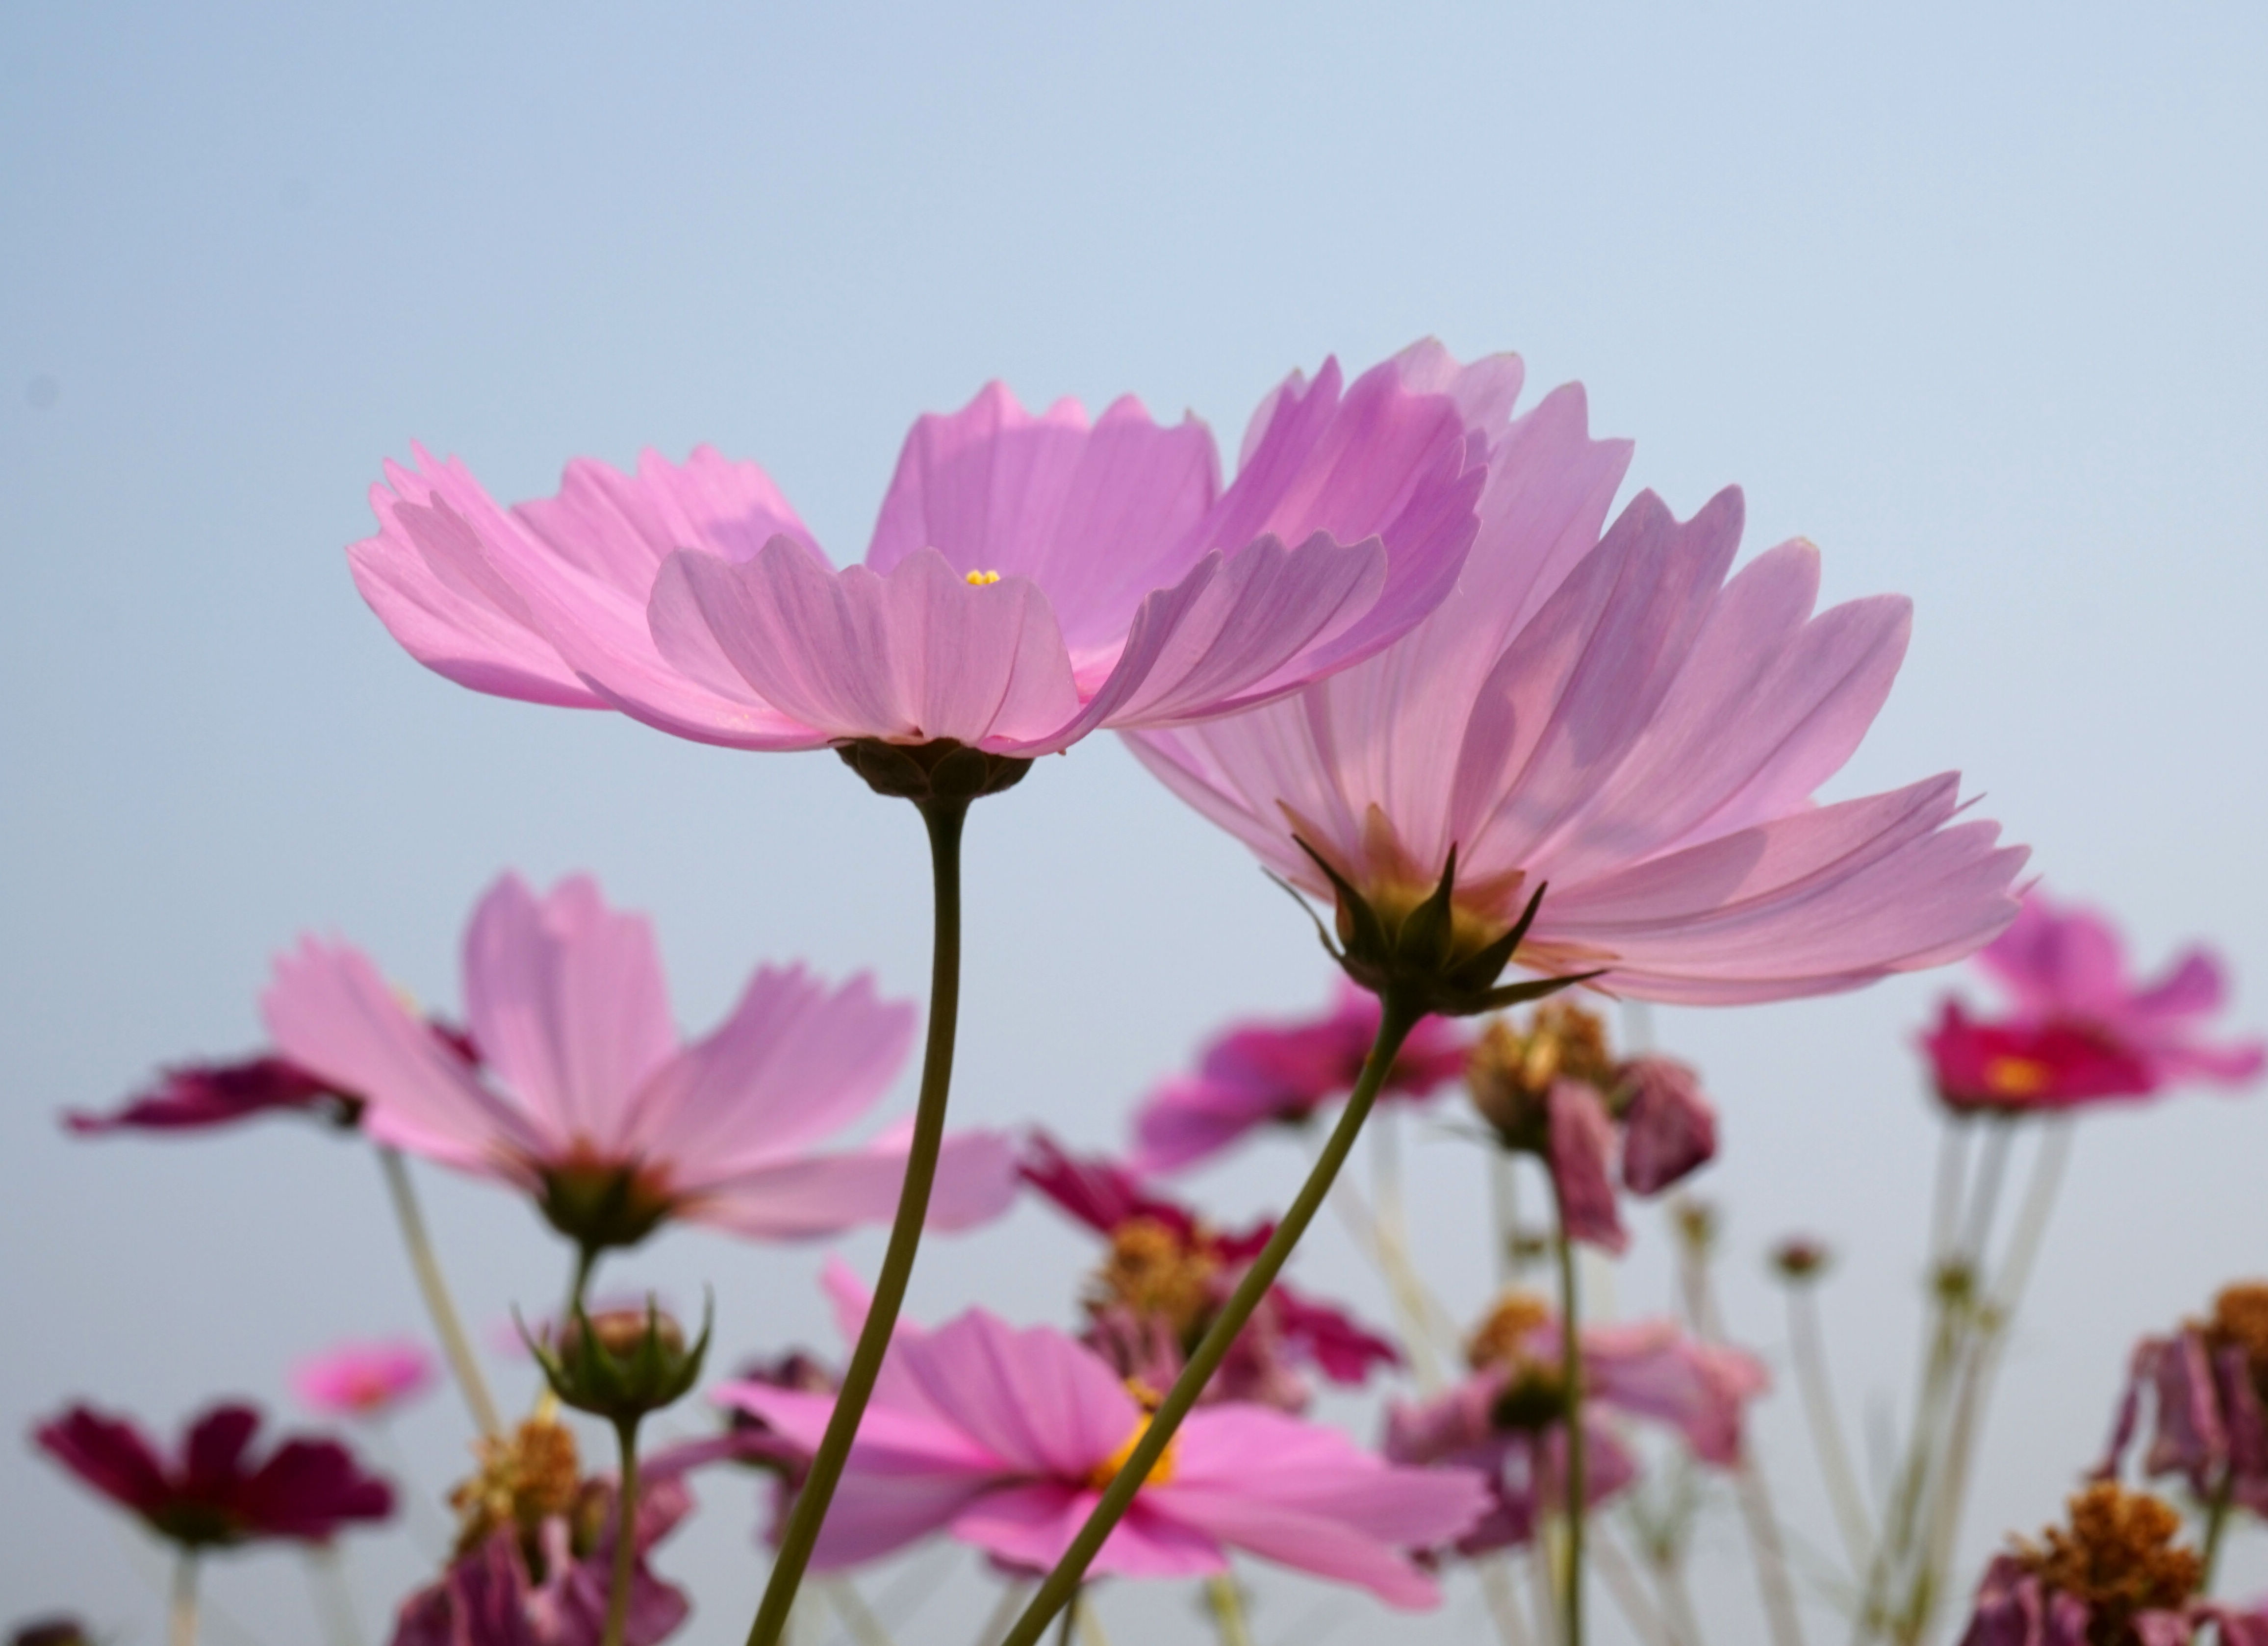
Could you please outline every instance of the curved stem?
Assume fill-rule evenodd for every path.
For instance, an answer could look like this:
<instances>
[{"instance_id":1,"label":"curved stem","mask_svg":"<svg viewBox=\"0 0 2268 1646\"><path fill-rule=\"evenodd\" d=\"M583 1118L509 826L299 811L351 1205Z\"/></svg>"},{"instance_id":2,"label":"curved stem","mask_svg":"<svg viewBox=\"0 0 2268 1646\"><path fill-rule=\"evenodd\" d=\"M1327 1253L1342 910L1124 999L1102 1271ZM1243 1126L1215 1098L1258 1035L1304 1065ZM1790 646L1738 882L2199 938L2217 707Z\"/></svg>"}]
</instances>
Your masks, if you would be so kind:
<instances>
[{"instance_id":1,"label":"curved stem","mask_svg":"<svg viewBox=\"0 0 2268 1646\"><path fill-rule=\"evenodd\" d=\"M2200 1599L2210 1598L2216 1565L2232 1503L2237 1469L2233 1463L2225 1467L2208 1509L2200 1553L2200 1574L2197 1592Z\"/></svg>"},{"instance_id":2,"label":"curved stem","mask_svg":"<svg viewBox=\"0 0 2268 1646\"><path fill-rule=\"evenodd\" d=\"M942 1142L957 1026L961 948L961 842L967 801L918 802L931 843L934 898L932 967L927 1039L916 1116L901 1196L871 1304L826 1429L785 1528L770 1580L747 1637L748 1646L777 1646L891 1339L919 1246Z\"/></svg>"},{"instance_id":3,"label":"curved stem","mask_svg":"<svg viewBox=\"0 0 2268 1646\"><path fill-rule=\"evenodd\" d=\"M408 1254L423 1298L462 1396L475 1423L483 1435L492 1438L502 1435L501 1421L454 1306L423 1217L401 1152L388 1144L378 1144L377 1152Z\"/></svg>"},{"instance_id":4,"label":"curved stem","mask_svg":"<svg viewBox=\"0 0 2268 1646\"><path fill-rule=\"evenodd\" d=\"M1874 1533L1840 1426L1812 1282L1796 1282L1786 1287L1793 1360L1818 1461L1854 1577L1865 1572Z\"/></svg>"},{"instance_id":5,"label":"curved stem","mask_svg":"<svg viewBox=\"0 0 2268 1646\"><path fill-rule=\"evenodd\" d=\"M170 1598L168 1639L169 1646L195 1646L197 1629L197 1555L185 1547L177 1557Z\"/></svg>"},{"instance_id":6,"label":"curved stem","mask_svg":"<svg viewBox=\"0 0 2268 1646\"><path fill-rule=\"evenodd\" d=\"M608 1606L602 1646L623 1646L634 1577L637 1552L636 1517L639 1484L636 1417L616 1422L620 1457L617 1521Z\"/></svg>"},{"instance_id":7,"label":"curved stem","mask_svg":"<svg viewBox=\"0 0 2268 1646\"><path fill-rule=\"evenodd\" d=\"M1214 1620L1222 1646L1256 1646L1243 1612L1241 1596L1233 1573L1224 1571L1206 1580L1205 1590L1206 1603Z\"/></svg>"},{"instance_id":8,"label":"curved stem","mask_svg":"<svg viewBox=\"0 0 2268 1646\"><path fill-rule=\"evenodd\" d=\"M1247 1321L1270 1289L1324 1201L1360 1131L1403 1041L1424 1014L1389 994L1384 996L1378 1034L1351 1095L1309 1173L1277 1228L1219 1313L1082 1527L1001 1646L1036 1646L1051 1619L1071 1601L1094 1558L1123 1515Z\"/></svg>"},{"instance_id":9,"label":"curved stem","mask_svg":"<svg viewBox=\"0 0 2268 1646\"><path fill-rule=\"evenodd\" d=\"M1564 1620L1560 1646L1582 1646L1583 1623L1584 1529L1587 1503L1586 1434L1583 1422L1580 1332L1580 1302L1574 1243L1566 1232L1564 1200L1555 1177L1553 1193L1558 1228L1556 1242L1558 1274L1566 1449L1565 1517L1567 1537L1566 1576L1562 1597Z\"/></svg>"}]
</instances>

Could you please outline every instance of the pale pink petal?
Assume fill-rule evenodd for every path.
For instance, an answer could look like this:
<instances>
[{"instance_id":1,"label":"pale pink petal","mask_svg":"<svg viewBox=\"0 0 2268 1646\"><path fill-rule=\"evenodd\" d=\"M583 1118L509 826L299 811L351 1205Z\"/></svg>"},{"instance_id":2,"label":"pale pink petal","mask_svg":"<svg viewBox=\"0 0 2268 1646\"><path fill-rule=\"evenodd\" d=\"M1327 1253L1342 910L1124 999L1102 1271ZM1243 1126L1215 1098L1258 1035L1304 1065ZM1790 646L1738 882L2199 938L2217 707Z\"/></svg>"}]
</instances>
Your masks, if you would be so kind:
<instances>
[{"instance_id":1,"label":"pale pink petal","mask_svg":"<svg viewBox=\"0 0 2268 1646\"><path fill-rule=\"evenodd\" d=\"M983 1448L1023 1473L1079 1481L1133 1435L1142 1413L1116 1375L1099 1356L1063 1334L1042 1327L1018 1331L979 1308L897 1349L903 1364L938 1410Z\"/></svg>"},{"instance_id":2,"label":"pale pink petal","mask_svg":"<svg viewBox=\"0 0 2268 1646\"><path fill-rule=\"evenodd\" d=\"M1591 1327L1580 1334L1586 1384L1592 1398L1606 1405L1678 1428L1697 1457L1727 1468L1739 1463L1744 1403L1764 1393L1770 1381L1762 1363L1738 1349L1688 1340L1671 1323L1657 1321Z\"/></svg>"},{"instance_id":3,"label":"pale pink petal","mask_svg":"<svg viewBox=\"0 0 2268 1646\"><path fill-rule=\"evenodd\" d=\"M2058 908L2036 890L2025 898L2019 916L1999 937L1977 958L2008 989L2020 1012L2034 1017L2117 1013L2127 996L2124 946L2114 927L2095 910L2073 907Z\"/></svg>"},{"instance_id":4,"label":"pale pink petal","mask_svg":"<svg viewBox=\"0 0 2268 1646\"><path fill-rule=\"evenodd\" d=\"M680 555L666 563L652 592L652 633L663 653L713 687L716 658L730 664L752 695L811 727L821 741L869 737L909 742L946 738L990 747L1007 747L1054 734L1078 716L1079 701L1064 643L1046 599L1035 584L1020 577L972 586L935 551L918 551L896 562L884 577L862 566L836 572L803 546L777 538L749 562L735 564L702 555Z\"/></svg>"},{"instance_id":5,"label":"pale pink petal","mask_svg":"<svg viewBox=\"0 0 2268 1646\"><path fill-rule=\"evenodd\" d=\"M467 1010L473 1036L486 1060L554 1135L612 1154L623 1146L630 1099L649 1074L676 1052L677 1040L650 922L643 915L612 912L587 876L565 878L539 902L518 876L507 873L482 898L466 935L464 958Z\"/></svg>"},{"instance_id":6,"label":"pale pink petal","mask_svg":"<svg viewBox=\"0 0 2268 1646\"><path fill-rule=\"evenodd\" d=\"M1217 463L1210 432L1194 418L1161 429L1131 397L1116 401L1090 429L1078 403L1065 400L1035 418L995 382L958 414L924 415L908 435L865 564L885 575L921 548L937 549L956 574L996 572L1028 580L1042 589L1073 653L1115 658L1133 610L1149 591L1179 581L1199 555L1192 533L1218 491Z\"/></svg>"},{"instance_id":7,"label":"pale pink petal","mask_svg":"<svg viewBox=\"0 0 2268 1646\"><path fill-rule=\"evenodd\" d=\"M1587 1083L1564 1078L1554 1081L1548 1094L1550 1167L1562 1229L1568 1238L1582 1241L1618 1255L1626 1251L1630 1239L1618 1217L1617 1195L1612 1174L1616 1145L1616 1133L1597 1091Z\"/></svg>"},{"instance_id":8,"label":"pale pink petal","mask_svg":"<svg viewBox=\"0 0 2268 1646\"><path fill-rule=\"evenodd\" d=\"M1065 1551L1100 1498L1099 1492L1050 1480L1003 1488L986 1493L955 1518L950 1530L956 1539L982 1548L1012 1567L1036 1573L1049 1569ZM1146 1491L1112 1531L1088 1569L1091 1575L1163 1578L1204 1576L1225 1570L1227 1564L1216 1541L1155 1514L1148 1507Z\"/></svg>"},{"instance_id":9,"label":"pale pink petal","mask_svg":"<svg viewBox=\"0 0 2268 1646\"><path fill-rule=\"evenodd\" d=\"M1728 1003L1828 992L1959 958L1991 938L2015 912L2008 887L2026 855L2021 848L1996 848L1997 827L1985 822L1944 827L1956 808L1957 777L1948 775L1889 793L1804 812L1570 888L1553 886L1529 939L1535 945L1612 965L1603 988L1639 997L1692 1003Z\"/></svg>"},{"instance_id":10,"label":"pale pink petal","mask_svg":"<svg viewBox=\"0 0 2268 1646\"><path fill-rule=\"evenodd\" d=\"M681 1183L708 1182L783 1157L855 1122L879 1100L902 1065L917 1025L911 1004L880 1001L866 974L835 988L799 966L759 968L725 1021L655 1069L638 1093L631 1135L639 1151L699 1165L697 1172L681 1169Z\"/></svg>"},{"instance_id":11,"label":"pale pink petal","mask_svg":"<svg viewBox=\"0 0 2268 1646\"><path fill-rule=\"evenodd\" d=\"M518 1178L520 1160L541 1157L558 1141L488 1090L402 1003L367 957L350 946L307 939L276 962L272 981L261 1003L263 1019L278 1049L293 1062L367 1100L363 1126L376 1138L469 1172Z\"/></svg>"},{"instance_id":12,"label":"pale pink petal","mask_svg":"<svg viewBox=\"0 0 2268 1646\"><path fill-rule=\"evenodd\" d=\"M499 510L460 465L437 466L421 452L416 472L388 466L388 479L401 498L379 508L387 539L422 561L434 581L549 647L581 692L561 696L563 685L537 701L611 705L679 735L749 747L812 747L825 740L745 692L718 693L703 678L679 672L659 657L646 618L651 577L617 582L634 555L591 552L579 562L563 558L519 517ZM452 672L467 683L512 695L532 694ZM499 660L518 667L518 651Z\"/></svg>"},{"instance_id":13,"label":"pale pink petal","mask_svg":"<svg viewBox=\"0 0 2268 1646\"><path fill-rule=\"evenodd\" d=\"M714 1179L704 1177L699 1160L672 1160L673 1182L689 1196L676 1214L753 1238L782 1240L820 1238L864 1225L887 1224L894 1217L903 1184L908 1151L902 1140L884 1139L860 1150L831 1154L806 1154L782 1158ZM1005 1135L980 1130L948 1134L941 1149L925 1226L933 1231L961 1230L1001 1216L1013 1201L1016 1183L1014 1145Z\"/></svg>"},{"instance_id":14,"label":"pale pink petal","mask_svg":"<svg viewBox=\"0 0 2268 1646\"><path fill-rule=\"evenodd\" d=\"M835 1316L837 1330L846 1346L856 1344L872 1306L872 1290L840 1257L830 1255L821 1266L821 1284ZM916 1380L906 1371L898 1356L889 1353L878 1370L872 1398L877 1403L941 1419ZM924 1329L902 1315L893 1325L892 1345L925 1336Z\"/></svg>"},{"instance_id":15,"label":"pale pink petal","mask_svg":"<svg viewBox=\"0 0 2268 1646\"><path fill-rule=\"evenodd\" d=\"M1010 1472L1005 1460L979 1446L956 1426L930 1413L901 1407L877 1399L862 1413L858 1433L850 1455L854 1468L902 1477L909 1474L959 1475L979 1481L994 1479ZM760 1417L789 1443L806 1451L816 1451L833 1413L836 1397L783 1388L753 1380L725 1383L710 1391L712 1402Z\"/></svg>"},{"instance_id":16,"label":"pale pink petal","mask_svg":"<svg viewBox=\"0 0 2268 1646\"><path fill-rule=\"evenodd\" d=\"M679 467L650 448L642 453L634 476L587 459L568 463L556 496L515 504L510 512L562 560L635 597L644 597L663 561L678 549L696 549L733 562L750 558L772 537L784 535L813 547L817 546L785 498L757 464L725 459L712 447L702 445Z\"/></svg>"}]
</instances>

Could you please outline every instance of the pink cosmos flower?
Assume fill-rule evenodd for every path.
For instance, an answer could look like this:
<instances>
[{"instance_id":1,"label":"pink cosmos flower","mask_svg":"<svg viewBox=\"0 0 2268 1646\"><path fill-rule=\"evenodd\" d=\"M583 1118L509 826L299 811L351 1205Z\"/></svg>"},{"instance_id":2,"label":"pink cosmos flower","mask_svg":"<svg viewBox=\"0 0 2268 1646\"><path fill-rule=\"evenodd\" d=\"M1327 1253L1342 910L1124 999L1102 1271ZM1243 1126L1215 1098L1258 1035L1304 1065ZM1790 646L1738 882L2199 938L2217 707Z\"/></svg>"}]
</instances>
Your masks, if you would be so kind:
<instances>
[{"instance_id":1,"label":"pink cosmos flower","mask_svg":"<svg viewBox=\"0 0 2268 1646\"><path fill-rule=\"evenodd\" d=\"M1480 532L1454 594L1388 650L1284 702L1211 724L1132 735L1137 753L1175 793L1245 841L1275 873L1320 898L1335 893L1314 851L1377 909L1406 912L1434 888L1455 854L1459 942L1476 952L1510 930L1539 886L1550 886L1515 959L1560 976L1602 969L1608 991L1683 1003L1728 1003L1825 993L1962 957L2008 924L2021 849L1996 848L1992 824L1955 823L1957 777L1948 774L1886 794L1819 805L1812 794L1847 761L1885 697L1908 639L1908 603L1880 596L1812 614L1820 579L1816 550L1798 540L1766 552L1728 579L1743 514L1739 492L1727 489L1683 524L1649 491L1600 533L1630 455L1627 445L1588 439L1580 388L1565 387L1511 420L1522 369L1511 356L1462 367L1427 343L1392 363L1406 391L1449 393L1489 446Z\"/></svg>"},{"instance_id":2,"label":"pink cosmos flower","mask_svg":"<svg viewBox=\"0 0 2268 1646\"><path fill-rule=\"evenodd\" d=\"M1438 1398L1416 1406L1395 1402L1388 1409L1384 1455L1396 1462L1478 1469L1490 1485L1490 1510L1454 1542L1456 1552L1469 1556L1532 1541L1540 1519L1566 1500L1565 1386L1561 1373L1562 1334L1548 1306L1528 1294L1513 1294L1500 1303L1468 1347L1473 1375ZM1619 1496L1638 1477L1638 1463L1613 1419L1643 1419L1675 1430L1699 1461L1727 1469L1740 1461L1744 1406L1764 1392L1768 1380L1762 1364L1741 1350L1690 1340L1668 1320L1587 1326L1580 1334L1586 1451L1585 1495L1587 1510Z\"/></svg>"},{"instance_id":3,"label":"pink cosmos flower","mask_svg":"<svg viewBox=\"0 0 2268 1646\"><path fill-rule=\"evenodd\" d=\"M415 1339L398 1338L378 1341L342 1343L298 1363L289 1378L294 1393L308 1408L329 1416L360 1418L380 1417L434 1387L439 1370L432 1355Z\"/></svg>"},{"instance_id":4,"label":"pink cosmos flower","mask_svg":"<svg viewBox=\"0 0 2268 1646\"><path fill-rule=\"evenodd\" d=\"M2225 1003L2228 985L2219 957L2202 946L2191 947L2150 982L2131 981L2120 935L2105 917L2083 907L2058 905L2035 888L2027 894L2016 922L1977 957L2009 996L2012 1010L2002 1019L1981 1022L1970 1018L1959 1001L1947 1000L1938 1027L1923 1040L1940 1098L1954 1110L2013 1113L2069 1109L2104 1101L2147 1098L2174 1085L2195 1081L2236 1086L2256 1079L2268 1058L2268 1045L2257 1039L2215 1045L2205 1039L2209 1020Z\"/></svg>"},{"instance_id":5,"label":"pink cosmos flower","mask_svg":"<svg viewBox=\"0 0 2268 1646\"><path fill-rule=\"evenodd\" d=\"M279 961L262 1010L284 1054L368 1099L364 1126L382 1141L531 1193L556 1228L590 1249L636 1244L666 1217L693 1219L755 1238L801 1238L890 1219L896 1205L906 1156L902 1136L828 1153L814 1146L872 1108L899 1067L911 1038L913 1009L878 1000L864 975L836 989L799 967L759 969L725 1022L702 1040L681 1044L648 921L607 908L593 880L571 877L541 900L508 873L482 899L465 937L467 1013L494 1078L483 1078L440 1051L364 953L311 937ZM962 1228L998 1215L1013 1196L1013 1149L998 1135L968 1132L947 1139L930 1216L933 1227Z\"/></svg>"},{"instance_id":6,"label":"pink cosmos flower","mask_svg":"<svg viewBox=\"0 0 2268 1646\"><path fill-rule=\"evenodd\" d=\"M1195 420L1161 429L1129 397L1093 423L1069 400L1035 417L995 383L956 415L923 416L908 437L863 564L837 570L762 469L699 447L681 467L648 452L631 474L578 459L554 498L499 509L460 464L417 453L371 494L380 532L349 550L357 586L411 654L460 685L542 703L618 709L674 735L747 749L807 749L864 738L916 744L946 738L1015 757L1060 750L1101 726L1170 725L1267 701L1379 650L1424 617L1454 582L1471 535L1478 484L1457 408L1381 367L1342 393L1338 368L1329 362L1313 385L1296 376L1267 403L1233 486L1220 489L1211 432Z\"/></svg>"},{"instance_id":7,"label":"pink cosmos flower","mask_svg":"<svg viewBox=\"0 0 2268 1646\"><path fill-rule=\"evenodd\" d=\"M143 1519L158 1534L187 1548L227 1547L265 1538L322 1542L350 1524L386 1520L394 1511L394 1492L385 1481L364 1473L349 1451L331 1439L293 1437L256 1463L249 1452L261 1415L248 1405L225 1403L210 1407L188 1426L178 1458L169 1460L130 1422L78 1405L35 1429L34 1442L87 1486Z\"/></svg>"},{"instance_id":8,"label":"pink cosmos flower","mask_svg":"<svg viewBox=\"0 0 2268 1646\"><path fill-rule=\"evenodd\" d=\"M1081 1345L1049 1328L1012 1329L980 1308L932 1333L900 1326L818 1543L813 1569L836 1569L880 1557L937 1532L983 1549L1011 1569L1043 1572L1063 1554L1148 1421L1116 1369ZM1369 1591L1397 1607L1431 1606L1439 1589L1400 1552L1455 1538L1483 1509L1481 1482L1467 1472L1399 1468L1359 1449L1339 1434L1263 1407L1222 1403L1192 1412L1090 1569L1124 1576L1183 1577L1225 1571L1229 1547ZM816 1448L834 1401L755 1383L724 1385L715 1398L758 1415L807 1448Z\"/></svg>"},{"instance_id":9,"label":"pink cosmos flower","mask_svg":"<svg viewBox=\"0 0 2268 1646\"><path fill-rule=\"evenodd\" d=\"M1078 1221L1108 1238L1110 1251L1091 1282L1086 1301L1089 1326L1079 1340L1110 1363L1122 1377L1160 1392L1171 1387L1191 1352L1276 1227L1264 1220L1239 1233L1217 1230L1180 1203L1152 1193L1134 1172L1107 1159L1073 1157L1042 1131L1032 1134L1020 1168L1024 1180ZM1303 1295L1280 1281L1263 1297L1200 1400L1257 1402L1299 1415L1313 1400L1300 1368L1311 1367L1336 1385L1358 1386L1376 1369L1401 1363L1394 1344L1336 1306Z\"/></svg>"},{"instance_id":10,"label":"pink cosmos flower","mask_svg":"<svg viewBox=\"0 0 2268 1646\"><path fill-rule=\"evenodd\" d=\"M1135 1115L1132 1170L1145 1174L1181 1170L1207 1159L1265 1123L1304 1123L1322 1106L1351 1092L1377 1033L1381 1010L1375 996L1340 978L1327 1013L1292 1021L1246 1021L1233 1025L1204 1047L1197 1072L1171 1078L1144 1101ZM1380 1100L1423 1099L1462 1072L1469 1040L1450 1020L1429 1016L1406 1039L1380 1091Z\"/></svg>"}]
</instances>

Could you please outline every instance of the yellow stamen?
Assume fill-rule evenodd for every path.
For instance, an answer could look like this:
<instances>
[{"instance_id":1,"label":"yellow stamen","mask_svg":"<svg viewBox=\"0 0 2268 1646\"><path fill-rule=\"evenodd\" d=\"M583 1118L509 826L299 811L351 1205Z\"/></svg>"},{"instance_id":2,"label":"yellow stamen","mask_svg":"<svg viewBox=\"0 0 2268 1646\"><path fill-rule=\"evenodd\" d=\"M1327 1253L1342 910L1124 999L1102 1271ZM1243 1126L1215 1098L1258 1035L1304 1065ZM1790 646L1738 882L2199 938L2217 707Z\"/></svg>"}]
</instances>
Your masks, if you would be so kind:
<instances>
[{"instance_id":1,"label":"yellow stamen","mask_svg":"<svg viewBox=\"0 0 2268 1646\"><path fill-rule=\"evenodd\" d=\"M1086 1479L1089 1488L1100 1491L1107 1488L1132 1455L1150 1429L1151 1418L1145 1415L1123 1444L1108 1459L1094 1466ZM1174 1473L1178 1439L1170 1439L1145 1477L1145 1485L1157 1486L1169 1483Z\"/></svg>"},{"instance_id":2,"label":"yellow stamen","mask_svg":"<svg viewBox=\"0 0 2268 1646\"><path fill-rule=\"evenodd\" d=\"M1984 1083L1996 1096L2028 1097L2038 1094L2051 1085L2053 1071L2048 1064L2035 1059L2006 1055L1989 1060L1984 1071Z\"/></svg>"},{"instance_id":3,"label":"yellow stamen","mask_svg":"<svg viewBox=\"0 0 2268 1646\"><path fill-rule=\"evenodd\" d=\"M964 575L966 582L971 585L981 586L995 584L1000 581L1001 574L997 570L972 570Z\"/></svg>"}]
</instances>

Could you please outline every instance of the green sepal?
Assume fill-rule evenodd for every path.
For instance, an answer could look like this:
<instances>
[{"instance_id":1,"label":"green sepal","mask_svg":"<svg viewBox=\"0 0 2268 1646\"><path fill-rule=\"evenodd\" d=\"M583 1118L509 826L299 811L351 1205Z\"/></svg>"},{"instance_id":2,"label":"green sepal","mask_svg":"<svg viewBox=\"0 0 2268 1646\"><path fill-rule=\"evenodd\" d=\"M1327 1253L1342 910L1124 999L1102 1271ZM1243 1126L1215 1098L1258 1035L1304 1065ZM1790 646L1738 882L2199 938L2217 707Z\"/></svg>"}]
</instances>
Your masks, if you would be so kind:
<instances>
[{"instance_id":1,"label":"green sepal","mask_svg":"<svg viewBox=\"0 0 2268 1646\"><path fill-rule=\"evenodd\" d=\"M704 1294L704 1319L699 1337L690 1346L674 1347L665 1338L657 1301L648 1294L645 1330L625 1352L617 1353L605 1345L579 1299L573 1311L574 1334L562 1333L557 1343L537 1338L514 1316L521 1336L554 1394L567 1406L618 1422L633 1422L677 1401L696 1384L713 1333L713 1296Z\"/></svg>"}]
</instances>

